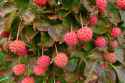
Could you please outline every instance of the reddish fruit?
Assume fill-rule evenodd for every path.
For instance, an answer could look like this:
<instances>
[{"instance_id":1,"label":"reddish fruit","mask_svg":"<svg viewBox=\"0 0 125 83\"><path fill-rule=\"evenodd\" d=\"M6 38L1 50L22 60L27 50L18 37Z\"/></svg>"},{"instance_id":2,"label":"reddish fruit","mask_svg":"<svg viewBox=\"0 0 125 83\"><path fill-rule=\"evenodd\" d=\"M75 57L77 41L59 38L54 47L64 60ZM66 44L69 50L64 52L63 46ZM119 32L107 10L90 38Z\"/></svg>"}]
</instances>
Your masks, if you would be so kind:
<instances>
[{"instance_id":1,"label":"reddish fruit","mask_svg":"<svg viewBox=\"0 0 125 83\"><path fill-rule=\"evenodd\" d=\"M78 30L77 35L79 40L84 41L86 42L91 40L93 36L93 32L90 28L86 26L87 27L83 27Z\"/></svg>"},{"instance_id":2,"label":"reddish fruit","mask_svg":"<svg viewBox=\"0 0 125 83\"><path fill-rule=\"evenodd\" d=\"M0 36L3 37L9 37L9 35L10 33L6 31L2 31L1 33L0 31Z\"/></svg>"},{"instance_id":3,"label":"reddish fruit","mask_svg":"<svg viewBox=\"0 0 125 83\"><path fill-rule=\"evenodd\" d=\"M10 50L10 51L15 53L20 56L26 55L27 53L26 45L23 41L19 40L15 40L15 41L10 42L8 46L8 47Z\"/></svg>"},{"instance_id":4,"label":"reddish fruit","mask_svg":"<svg viewBox=\"0 0 125 83\"><path fill-rule=\"evenodd\" d=\"M115 53L108 53L104 55L104 58L107 62L114 63L116 62L116 57Z\"/></svg>"},{"instance_id":5,"label":"reddish fruit","mask_svg":"<svg viewBox=\"0 0 125 83\"><path fill-rule=\"evenodd\" d=\"M113 48L117 48L119 45L117 41L115 40L110 42L110 46Z\"/></svg>"},{"instance_id":6,"label":"reddish fruit","mask_svg":"<svg viewBox=\"0 0 125 83\"><path fill-rule=\"evenodd\" d=\"M34 2L37 6L41 7L45 6L48 2L48 0L34 0Z\"/></svg>"},{"instance_id":7,"label":"reddish fruit","mask_svg":"<svg viewBox=\"0 0 125 83\"><path fill-rule=\"evenodd\" d=\"M96 5L100 12L103 13L104 13L107 7L107 0L96 0Z\"/></svg>"},{"instance_id":8,"label":"reddish fruit","mask_svg":"<svg viewBox=\"0 0 125 83\"><path fill-rule=\"evenodd\" d=\"M50 57L45 55L43 55L39 57L37 61L37 64L43 67L44 67L44 68L49 66L51 61Z\"/></svg>"},{"instance_id":9,"label":"reddish fruit","mask_svg":"<svg viewBox=\"0 0 125 83\"><path fill-rule=\"evenodd\" d=\"M107 67L109 66L105 63L101 64L100 63L100 67L103 69L109 68Z\"/></svg>"},{"instance_id":10,"label":"reddish fruit","mask_svg":"<svg viewBox=\"0 0 125 83\"><path fill-rule=\"evenodd\" d=\"M95 25L96 25L98 20L97 16L91 16L89 19L89 24L94 26Z\"/></svg>"},{"instance_id":11,"label":"reddish fruit","mask_svg":"<svg viewBox=\"0 0 125 83\"><path fill-rule=\"evenodd\" d=\"M23 83L35 83L34 79L31 77L26 77L20 82Z\"/></svg>"},{"instance_id":12,"label":"reddish fruit","mask_svg":"<svg viewBox=\"0 0 125 83\"><path fill-rule=\"evenodd\" d=\"M17 64L19 65L15 65L12 69L12 71L13 71L15 75L20 75L24 74L24 73L26 69L25 64Z\"/></svg>"},{"instance_id":13,"label":"reddish fruit","mask_svg":"<svg viewBox=\"0 0 125 83\"><path fill-rule=\"evenodd\" d=\"M120 28L118 27L114 27L113 29L112 27L111 35L112 37L116 37L120 36L122 32Z\"/></svg>"},{"instance_id":14,"label":"reddish fruit","mask_svg":"<svg viewBox=\"0 0 125 83\"><path fill-rule=\"evenodd\" d=\"M48 68L43 67L39 65L35 66L34 66L33 70L34 74L39 76L40 75L44 75L47 69Z\"/></svg>"},{"instance_id":15,"label":"reddish fruit","mask_svg":"<svg viewBox=\"0 0 125 83\"><path fill-rule=\"evenodd\" d=\"M125 0L117 0L116 3L117 7L120 9L125 9Z\"/></svg>"},{"instance_id":16,"label":"reddish fruit","mask_svg":"<svg viewBox=\"0 0 125 83\"><path fill-rule=\"evenodd\" d=\"M57 83L61 83L58 79L56 82Z\"/></svg>"},{"instance_id":17,"label":"reddish fruit","mask_svg":"<svg viewBox=\"0 0 125 83\"><path fill-rule=\"evenodd\" d=\"M68 32L70 33L66 33L64 36L64 40L67 45L71 46L75 46L78 42L77 34L74 32Z\"/></svg>"},{"instance_id":18,"label":"reddish fruit","mask_svg":"<svg viewBox=\"0 0 125 83\"><path fill-rule=\"evenodd\" d=\"M6 73L5 71L0 71L0 77L4 76Z\"/></svg>"},{"instance_id":19,"label":"reddish fruit","mask_svg":"<svg viewBox=\"0 0 125 83\"><path fill-rule=\"evenodd\" d=\"M97 37L95 41L95 46L102 48L106 46L107 44L106 39L103 37Z\"/></svg>"},{"instance_id":20,"label":"reddish fruit","mask_svg":"<svg viewBox=\"0 0 125 83\"><path fill-rule=\"evenodd\" d=\"M61 68L63 68L67 65L68 61L68 58L66 54L64 53L58 53L56 56L54 61L56 65L57 66Z\"/></svg>"}]
</instances>

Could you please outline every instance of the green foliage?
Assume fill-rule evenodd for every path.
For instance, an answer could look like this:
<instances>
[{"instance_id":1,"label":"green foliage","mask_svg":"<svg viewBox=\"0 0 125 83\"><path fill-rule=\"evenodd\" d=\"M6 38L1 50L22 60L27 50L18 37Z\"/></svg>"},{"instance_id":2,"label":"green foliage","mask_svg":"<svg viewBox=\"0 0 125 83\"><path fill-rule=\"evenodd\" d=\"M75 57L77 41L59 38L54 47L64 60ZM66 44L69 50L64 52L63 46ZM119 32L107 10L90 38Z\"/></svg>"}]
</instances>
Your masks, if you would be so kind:
<instances>
[{"instance_id":1,"label":"green foliage","mask_svg":"<svg viewBox=\"0 0 125 83\"><path fill-rule=\"evenodd\" d=\"M61 83L125 83L125 68L124 70L125 64L125 36L125 11L120 9L116 5L116 0L105 0L108 1L106 11L102 14L98 9L96 5L96 0L48 0L47 4L40 6L33 1L35 0L0 0L0 61L1 61L0 66L0 83L17 83L21 81L25 76L32 76L36 83L56 83L58 80ZM87 26L92 29L93 33L93 39L87 42L78 40L79 41L77 45L72 47L67 45L64 41L64 35L71 31L77 32L82 26ZM38 76L34 74L33 69L34 66L37 65L37 58L43 54L49 56L51 59L51 63L46 71L44 75ZM9 47L10 42L12 42L17 39L25 42L27 51L28 51L26 56L19 56L11 51ZM59 52L64 52L68 58L68 63L64 68L60 68L56 66L55 62L55 57ZM26 64L26 70L24 74L20 76L13 75L12 68L13 66L20 63ZM102 48L96 47L94 43L97 36L103 36L106 40L106 47ZM103 56L109 52L114 52L116 55L116 63L111 63L105 60ZM113 27L118 27L122 30L122 34L116 38L111 37L111 31ZM89 23L89 18L94 15L97 16L97 22L94 26ZM118 43L118 48L113 48L109 43L115 39ZM4 37L1 32L6 32L10 33L8 37ZM108 67L103 66L99 66L104 63ZM17 46L14 48L18 47L18 44ZM21 49L20 45L19 46Z\"/></svg>"}]
</instances>

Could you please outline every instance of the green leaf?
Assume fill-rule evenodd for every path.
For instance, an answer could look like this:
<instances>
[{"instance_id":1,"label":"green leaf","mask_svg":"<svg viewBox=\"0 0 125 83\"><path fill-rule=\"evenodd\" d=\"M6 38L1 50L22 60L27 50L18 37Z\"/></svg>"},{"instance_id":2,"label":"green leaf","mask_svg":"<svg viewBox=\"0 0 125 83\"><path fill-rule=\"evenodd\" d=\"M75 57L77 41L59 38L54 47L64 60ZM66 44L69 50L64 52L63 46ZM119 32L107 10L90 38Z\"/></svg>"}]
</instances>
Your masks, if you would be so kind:
<instances>
[{"instance_id":1,"label":"green leaf","mask_svg":"<svg viewBox=\"0 0 125 83\"><path fill-rule=\"evenodd\" d=\"M125 22L125 11L120 10L120 12L121 20Z\"/></svg>"},{"instance_id":2,"label":"green leaf","mask_svg":"<svg viewBox=\"0 0 125 83\"><path fill-rule=\"evenodd\" d=\"M71 14L67 16L63 19L63 25L71 27L72 24L74 27L79 25L78 21L76 19L73 14ZM68 28L67 27L67 29L68 29Z\"/></svg>"},{"instance_id":3,"label":"green leaf","mask_svg":"<svg viewBox=\"0 0 125 83\"><path fill-rule=\"evenodd\" d=\"M100 72L99 77L100 77L98 82L101 83L116 83L116 75L114 71L110 69L106 69L104 70L100 70ZM98 72L98 71L97 70L97 72Z\"/></svg>"},{"instance_id":4,"label":"green leaf","mask_svg":"<svg viewBox=\"0 0 125 83\"><path fill-rule=\"evenodd\" d=\"M115 67L116 73L117 71L118 78L120 82L121 83L125 83L125 69L124 68L119 66L120 67Z\"/></svg>"},{"instance_id":5,"label":"green leaf","mask_svg":"<svg viewBox=\"0 0 125 83\"><path fill-rule=\"evenodd\" d=\"M45 33L41 32L41 46L46 47L51 47L54 43L54 42L51 37L50 37L48 33Z\"/></svg>"},{"instance_id":6,"label":"green leaf","mask_svg":"<svg viewBox=\"0 0 125 83\"><path fill-rule=\"evenodd\" d=\"M48 28L48 33L50 36L54 41L58 41L61 40L62 42L62 37L61 39L60 34L58 36L57 29L58 28Z\"/></svg>"},{"instance_id":7,"label":"green leaf","mask_svg":"<svg viewBox=\"0 0 125 83\"><path fill-rule=\"evenodd\" d=\"M125 30L125 22L121 23L119 24L121 25L119 25L122 30Z\"/></svg>"},{"instance_id":8,"label":"green leaf","mask_svg":"<svg viewBox=\"0 0 125 83\"><path fill-rule=\"evenodd\" d=\"M21 34L22 39L25 39L29 42L34 38L37 32L34 31L32 27L33 26L27 26L23 28L22 33L24 34Z\"/></svg>"},{"instance_id":9,"label":"green leaf","mask_svg":"<svg viewBox=\"0 0 125 83\"><path fill-rule=\"evenodd\" d=\"M110 30L109 26L106 25L108 25L105 21L101 20L100 20L96 26L96 27L93 28L93 32L97 34L101 34L100 35L105 33L109 31Z\"/></svg>"},{"instance_id":10,"label":"green leaf","mask_svg":"<svg viewBox=\"0 0 125 83\"><path fill-rule=\"evenodd\" d=\"M108 10L109 11L110 11L115 14L118 14L119 13L118 9L117 9L115 4L111 3L108 3L108 8L107 6Z\"/></svg>"},{"instance_id":11,"label":"green leaf","mask_svg":"<svg viewBox=\"0 0 125 83\"><path fill-rule=\"evenodd\" d=\"M75 5L80 4L80 0L63 0L62 3L63 1L64 8L70 9L71 8L74 6L77 6Z\"/></svg>"},{"instance_id":12,"label":"green leaf","mask_svg":"<svg viewBox=\"0 0 125 83\"><path fill-rule=\"evenodd\" d=\"M74 72L76 69L78 65L79 58L74 57L70 59L68 65L67 63L66 69L71 72Z\"/></svg>"},{"instance_id":13,"label":"green leaf","mask_svg":"<svg viewBox=\"0 0 125 83\"><path fill-rule=\"evenodd\" d=\"M4 76L6 77L0 77L0 82L10 79L10 77L8 76Z\"/></svg>"},{"instance_id":14,"label":"green leaf","mask_svg":"<svg viewBox=\"0 0 125 83\"><path fill-rule=\"evenodd\" d=\"M85 51L89 51L93 49L94 47L94 46L92 42L89 42L85 43L84 51L85 49Z\"/></svg>"},{"instance_id":15,"label":"green leaf","mask_svg":"<svg viewBox=\"0 0 125 83\"><path fill-rule=\"evenodd\" d=\"M115 50L116 58L119 62L124 63L124 50L120 48L116 48Z\"/></svg>"},{"instance_id":16,"label":"green leaf","mask_svg":"<svg viewBox=\"0 0 125 83\"><path fill-rule=\"evenodd\" d=\"M5 22L4 27L5 25L4 30L6 31L10 31L11 27L12 24L14 19L15 19L16 13L16 11L14 11L8 15L5 19ZM8 10L9 10L9 9L8 8Z\"/></svg>"},{"instance_id":17,"label":"green leaf","mask_svg":"<svg viewBox=\"0 0 125 83\"><path fill-rule=\"evenodd\" d=\"M14 38L12 39L16 39L18 27L19 26L20 18L19 16L16 16L12 23L11 28L11 36Z\"/></svg>"},{"instance_id":18,"label":"green leaf","mask_svg":"<svg viewBox=\"0 0 125 83\"><path fill-rule=\"evenodd\" d=\"M29 1L31 0L14 0L16 3L17 7L21 9L22 10L26 10L28 8L29 4Z\"/></svg>"},{"instance_id":19,"label":"green leaf","mask_svg":"<svg viewBox=\"0 0 125 83\"><path fill-rule=\"evenodd\" d=\"M84 72L85 67L86 65L84 61L82 60L80 61L79 62L79 66L77 68L78 72L81 74L85 73Z\"/></svg>"},{"instance_id":20,"label":"green leaf","mask_svg":"<svg viewBox=\"0 0 125 83\"><path fill-rule=\"evenodd\" d=\"M119 13L118 9L117 9L115 4L109 3L108 4L107 10L109 11L107 11L108 13L107 17L110 17L107 19L109 19L111 23L115 25L119 23L120 21Z\"/></svg>"},{"instance_id":21,"label":"green leaf","mask_svg":"<svg viewBox=\"0 0 125 83\"><path fill-rule=\"evenodd\" d=\"M5 53L1 52L0 53L0 60L4 60L3 59L5 55Z\"/></svg>"}]
</instances>

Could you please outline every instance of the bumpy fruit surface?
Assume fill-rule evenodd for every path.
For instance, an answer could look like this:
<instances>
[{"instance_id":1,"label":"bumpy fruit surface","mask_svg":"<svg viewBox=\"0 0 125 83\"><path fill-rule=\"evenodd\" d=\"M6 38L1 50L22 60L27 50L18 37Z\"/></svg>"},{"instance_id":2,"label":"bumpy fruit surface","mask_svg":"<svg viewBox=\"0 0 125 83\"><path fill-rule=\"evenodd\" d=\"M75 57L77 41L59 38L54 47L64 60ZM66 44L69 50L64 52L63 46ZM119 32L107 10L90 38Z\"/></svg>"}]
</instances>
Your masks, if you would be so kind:
<instances>
[{"instance_id":1,"label":"bumpy fruit surface","mask_svg":"<svg viewBox=\"0 0 125 83\"><path fill-rule=\"evenodd\" d=\"M39 65L35 65L37 66L34 66L33 71L35 75L39 76L40 75L44 75L47 69L48 68L43 67Z\"/></svg>"},{"instance_id":2,"label":"bumpy fruit surface","mask_svg":"<svg viewBox=\"0 0 125 83\"><path fill-rule=\"evenodd\" d=\"M116 37L120 36L122 31L121 30L119 27L114 27L113 29L112 27L111 35L112 37Z\"/></svg>"},{"instance_id":3,"label":"bumpy fruit surface","mask_svg":"<svg viewBox=\"0 0 125 83\"><path fill-rule=\"evenodd\" d=\"M93 32L89 27L85 26L85 27L80 28L77 32L78 39L81 41L85 41L86 42L91 40L93 36Z\"/></svg>"},{"instance_id":4,"label":"bumpy fruit surface","mask_svg":"<svg viewBox=\"0 0 125 83\"><path fill-rule=\"evenodd\" d=\"M10 33L6 31L2 31L1 33L0 31L0 37L9 37L9 35Z\"/></svg>"},{"instance_id":5,"label":"bumpy fruit surface","mask_svg":"<svg viewBox=\"0 0 125 83\"><path fill-rule=\"evenodd\" d=\"M104 69L108 68L108 65L105 63L101 63L103 64L100 64L100 66L103 70Z\"/></svg>"},{"instance_id":6,"label":"bumpy fruit surface","mask_svg":"<svg viewBox=\"0 0 125 83\"><path fill-rule=\"evenodd\" d=\"M125 9L125 0L116 0L116 4L119 9Z\"/></svg>"},{"instance_id":7,"label":"bumpy fruit surface","mask_svg":"<svg viewBox=\"0 0 125 83\"><path fill-rule=\"evenodd\" d=\"M23 83L35 83L34 79L31 77L26 77L20 82Z\"/></svg>"},{"instance_id":8,"label":"bumpy fruit surface","mask_svg":"<svg viewBox=\"0 0 125 83\"><path fill-rule=\"evenodd\" d=\"M113 48L117 48L119 45L117 41L115 40L110 42L110 46Z\"/></svg>"},{"instance_id":9,"label":"bumpy fruit surface","mask_svg":"<svg viewBox=\"0 0 125 83\"><path fill-rule=\"evenodd\" d=\"M78 42L77 34L76 33L72 31L73 32L69 32L64 35L64 40L67 45L71 46L75 46Z\"/></svg>"},{"instance_id":10,"label":"bumpy fruit surface","mask_svg":"<svg viewBox=\"0 0 125 83\"><path fill-rule=\"evenodd\" d=\"M63 68L67 65L68 61L68 58L66 54L64 53L58 53L56 56L54 61L57 67Z\"/></svg>"},{"instance_id":11,"label":"bumpy fruit surface","mask_svg":"<svg viewBox=\"0 0 125 83\"><path fill-rule=\"evenodd\" d=\"M89 24L94 26L95 25L96 25L98 20L97 16L91 16L89 19Z\"/></svg>"},{"instance_id":12,"label":"bumpy fruit surface","mask_svg":"<svg viewBox=\"0 0 125 83\"><path fill-rule=\"evenodd\" d=\"M95 41L95 46L102 48L106 46L107 44L106 39L104 37L100 36L101 37L97 37Z\"/></svg>"},{"instance_id":13,"label":"bumpy fruit surface","mask_svg":"<svg viewBox=\"0 0 125 83\"><path fill-rule=\"evenodd\" d=\"M12 71L13 71L15 75L20 75L24 74L24 73L26 69L25 64L17 64L19 65L15 65L12 69Z\"/></svg>"},{"instance_id":14,"label":"bumpy fruit surface","mask_svg":"<svg viewBox=\"0 0 125 83\"><path fill-rule=\"evenodd\" d=\"M96 5L97 7L101 13L105 12L105 11L107 7L107 0L96 0Z\"/></svg>"},{"instance_id":15,"label":"bumpy fruit surface","mask_svg":"<svg viewBox=\"0 0 125 83\"><path fill-rule=\"evenodd\" d=\"M56 82L57 83L61 83L58 79Z\"/></svg>"},{"instance_id":16,"label":"bumpy fruit surface","mask_svg":"<svg viewBox=\"0 0 125 83\"><path fill-rule=\"evenodd\" d=\"M45 67L44 68L49 66L51 61L50 57L46 55L43 55L39 57L37 61L37 64L41 66L41 67Z\"/></svg>"},{"instance_id":17,"label":"bumpy fruit surface","mask_svg":"<svg viewBox=\"0 0 125 83\"><path fill-rule=\"evenodd\" d=\"M49 0L34 0L34 3L39 6L42 7L46 5L48 1Z\"/></svg>"},{"instance_id":18,"label":"bumpy fruit surface","mask_svg":"<svg viewBox=\"0 0 125 83\"><path fill-rule=\"evenodd\" d=\"M108 53L104 55L104 58L107 62L114 63L116 62L116 57L115 53Z\"/></svg>"},{"instance_id":19,"label":"bumpy fruit surface","mask_svg":"<svg viewBox=\"0 0 125 83\"><path fill-rule=\"evenodd\" d=\"M23 41L17 40L10 42L8 46L8 48L9 48L11 52L13 52L18 55L21 56L28 54L27 53L26 45Z\"/></svg>"}]
</instances>

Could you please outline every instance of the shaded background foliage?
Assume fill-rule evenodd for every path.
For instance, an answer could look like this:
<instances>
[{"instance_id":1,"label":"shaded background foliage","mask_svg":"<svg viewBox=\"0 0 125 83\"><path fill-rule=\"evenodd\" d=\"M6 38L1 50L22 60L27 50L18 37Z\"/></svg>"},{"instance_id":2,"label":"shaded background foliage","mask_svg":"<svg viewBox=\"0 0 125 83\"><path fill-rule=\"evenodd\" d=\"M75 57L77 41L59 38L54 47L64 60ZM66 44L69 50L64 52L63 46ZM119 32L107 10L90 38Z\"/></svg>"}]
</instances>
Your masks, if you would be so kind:
<instances>
[{"instance_id":1,"label":"shaded background foliage","mask_svg":"<svg viewBox=\"0 0 125 83\"><path fill-rule=\"evenodd\" d=\"M5 31L10 33L12 35L8 38L4 37L0 37L0 43L1 47L0 56L0 74L1 74L0 78L0 82L3 83L18 83L15 81L22 79L23 77L24 76L16 77L14 76L10 70L12 66L19 62L22 63L29 65L28 68L27 74L29 75L33 75L36 81L36 83L40 83L41 82L46 83L46 79L50 83L55 83L54 80L59 80L63 83L85 83L83 82L90 83L125 83L125 62L124 57L125 59L125 52L124 54L125 48L125 11L123 10L119 10L115 5L115 0L107 0L108 2L108 6L106 12L102 15L99 13L97 9L95 4L95 0L50 0L47 6L41 8L36 6L32 1L33 0L0 0L0 31ZM70 31L71 25L72 25L74 31L79 29L81 25L80 20L80 15L82 16L84 25L88 23L88 18L92 15L97 15L99 20L96 26L90 26L93 30L94 34L94 38L99 35L102 35L106 37L109 41L112 39L109 33L112 29L110 27L114 26L118 26L122 29L123 33L120 37L117 38L118 41L120 46L117 48L113 49L108 46L104 48L101 49L94 46L92 41L85 43L85 48L81 48L82 44L78 45L74 48L71 48L66 45L63 40L63 37L65 33ZM34 76L31 69L34 62L37 58L39 56L42 54L42 47L44 47L44 54L51 56L49 57L54 57L55 55L55 43L59 52L66 52L69 56L70 54L68 65L63 69L58 68L52 64L51 65L48 70L44 76ZM17 33L19 26L21 29L19 39L23 40L26 43L29 50L28 56L24 57L19 57L19 58L13 54L10 53L6 47L6 43L7 44L9 40L15 40L17 35ZM102 53L107 50L113 51L116 53L117 57L117 62L113 64L108 63L108 68L103 68L99 65L106 62L102 59Z\"/></svg>"}]
</instances>

